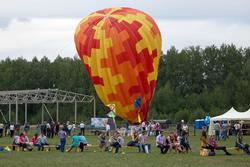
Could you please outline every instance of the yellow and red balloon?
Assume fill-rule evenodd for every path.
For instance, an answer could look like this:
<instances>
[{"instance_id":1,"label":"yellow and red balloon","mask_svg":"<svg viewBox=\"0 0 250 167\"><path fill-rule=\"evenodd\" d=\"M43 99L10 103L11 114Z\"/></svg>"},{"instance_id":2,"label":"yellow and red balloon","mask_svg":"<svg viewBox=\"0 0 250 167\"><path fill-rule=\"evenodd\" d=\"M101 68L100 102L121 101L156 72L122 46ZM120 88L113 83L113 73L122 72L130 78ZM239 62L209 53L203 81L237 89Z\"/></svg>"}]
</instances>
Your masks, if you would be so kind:
<instances>
[{"instance_id":1,"label":"yellow and red balloon","mask_svg":"<svg viewBox=\"0 0 250 167\"><path fill-rule=\"evenodd\" d=\"M120 8L109 8L97 11L91 14L82 20L76 28L75 37L75 43L77 51L86 68L99 97L105 105L110 104L115 104L116 108L116 115L132 123L136 123L140 122L139 117L142 120L147 120L149 112L149 108L155 88L158 72L159 61L161 52L161 35L159 29L153 19L145 13L135 9L122 7ZM134 100L141 96L141 101L140 112L134 106Z\"/></svg>"}]
</instances>

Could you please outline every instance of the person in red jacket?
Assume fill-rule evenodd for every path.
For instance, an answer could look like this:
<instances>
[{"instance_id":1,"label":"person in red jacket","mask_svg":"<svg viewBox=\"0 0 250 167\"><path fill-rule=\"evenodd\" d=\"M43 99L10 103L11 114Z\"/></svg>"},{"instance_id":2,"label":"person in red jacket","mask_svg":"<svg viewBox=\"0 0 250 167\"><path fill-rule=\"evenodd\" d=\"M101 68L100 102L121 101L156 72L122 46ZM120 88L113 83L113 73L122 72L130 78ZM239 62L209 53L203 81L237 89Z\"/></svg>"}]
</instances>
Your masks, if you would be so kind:
<instances>
[{"instance_id":1,"label":"person in red jacket","mask_svg":"<svg viewBox=\"0 0 250 167\"><path fill-rule=\"evenodd\" d=\"M23 152L24 150L27 146L27 145L25 136L22 132L19 137L19 145L22 149Z\"/></svg>"},{"instance_id":2,"label":"person in red jacket","mask_svg":"<svg viewBox=\"0 0 250 167\"><path fill-rule=\"evenodd\" d=\"M38 139L38 134L37 133L33 135L31 140L32 144L32 145L36 146Z\"/></svg>"}]
</instances>

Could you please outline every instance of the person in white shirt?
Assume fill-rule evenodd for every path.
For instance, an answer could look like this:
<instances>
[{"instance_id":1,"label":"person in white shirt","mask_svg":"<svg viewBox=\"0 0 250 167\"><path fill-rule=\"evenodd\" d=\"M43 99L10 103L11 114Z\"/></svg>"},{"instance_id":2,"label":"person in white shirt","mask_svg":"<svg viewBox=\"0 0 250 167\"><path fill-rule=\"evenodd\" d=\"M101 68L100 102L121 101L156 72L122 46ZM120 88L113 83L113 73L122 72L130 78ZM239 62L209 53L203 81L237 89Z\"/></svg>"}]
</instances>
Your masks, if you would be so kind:
<instances>
[{"instance_id":1,"label":"person in white shirt","mask_svg":"<svg viewBox=\"0 0 250 167\"><path fill-rule=\"evenodd\" d=\"M238 135L241 130L241 125L238 121L235 125L234 123L234 127L236 136Z\"/></svg>"},{"instance_id":2,"label":"person in white shirt","mask_svg":"<svg viewBox=\"0 0 250 167\"><path fill-rule=\"evenodd\" d=\"M106 128L105 126L106 130L106 135L109 136L110 136L110 127L109 123L106 123Z\"/></svg>"},{"instance_id":3,"label":"person in white shirt","mask_svg":"<svg viewBox=\"0 0 250 167\"><path fill-rule=\"evenodd\" d=\"M68 137L72 136L71 135L71 131L73 127L73 125L69 123L67 126L68 132Z\"/></svg>"},{"instance_id":4,"label":"person in white shirt","mask_svg":"<svg viewBox=\"0 0 250 167\"><path fill-rule=\"evenodd\" d=\"M183 132L189 134L189 128L187 124L185 123L183 123L182 128L182 134Z\"/></svg>"},{"instance_id":5,"label":"person in white shirt","mask_svg":"<svg viewBox=\"0 0 250 167\"><path fill-rule=\"evenodd\" d=\"M13 137L15 129L15 127L13 123L11 123L10 126L10 137Z\"/></svg>"},{"instance_id":6,"label":"person in white shirt","mask_svg":"<svg viewBox=\"0 0 250 167\"><path fill-rule=\"evenodd\" d=\"M141 126L142 129L140 130L145 131L146 129L146 122L144 120L141 125Z\"/></svg>"},{"instance_id":7,"label":"person in white shirt","mask_svg":"<svg viewBox=\"0 0 250 167\"><path fill-rule=\"evenodd\" d=\"M83 135L84 137L85 133L85 125L82 120L79 126L80 127L80 131L81 135Z\"/></svg>"},{"instance_id":8,"label":"person in white shirt","mask_svg":"<svg viewBox=\"0 0 250 167\"><path fill-rule=\"evenodd\" d=\"M162 154L166 154L169 148L169 145L165 142L167 141L165 135L164 135L162 130L161 129L160 133L156 138L156 146L160 149L161 153Z\"/></svg>"},{"instance_id":9,"label":"person in white shirt","mask_svg":"<svg viewBox=\"0 0 250 167\"><path fill-rule=\"evenodd\" d=\"M74 122L72 125L73 132L75 132L76 126L76 124Z\"/></svg>"},{"instance_id":10,"label":"person in white shirt","mask_svg":"<svg viewBox=\"0 0 250 167\"><path fill-rule=\"evenodd\" d=\"M0 138L3 136L4 124L2 123L0 123Z\"/></svg>"},{"instance_id":11,"label":"person in white shirt","mask_svg":"<svg viewBox=\"0 0 250 167\"><path fill-rule=\"evenodd\" d=\"M12 150L15 151L16 147L16 145L19 145L19 135L17 134L15 134L13 138L12 145L13 143Z\"/></svg>"}]
</instances>

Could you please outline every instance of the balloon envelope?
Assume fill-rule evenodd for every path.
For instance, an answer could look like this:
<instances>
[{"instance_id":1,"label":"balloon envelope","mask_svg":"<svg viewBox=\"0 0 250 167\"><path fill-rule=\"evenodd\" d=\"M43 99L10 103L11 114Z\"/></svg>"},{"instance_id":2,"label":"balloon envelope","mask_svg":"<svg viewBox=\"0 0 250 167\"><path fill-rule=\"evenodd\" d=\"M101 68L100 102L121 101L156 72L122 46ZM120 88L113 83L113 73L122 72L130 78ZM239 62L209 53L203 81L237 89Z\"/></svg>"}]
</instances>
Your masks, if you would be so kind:
<instances>
[{"instance_id":1,"label":"balloon envelope","mask_svg":"<svg viewBox=\"0 0 250 167\"><path fill-rule=\"evenodd\" d=\"M75 34L75 42L77 51L82 61L86 68L98 95L104 104L115 104L116 108L116 115L132 123L138 123L138 113L142 120L147 120L149 111L149 106L153 96L157 78L159 61L161 50L161 34L154 20L148 15L141 11L130 8L109 8L94 12L82 20L77 26ZM135 108L134 103L138 97L141 97L140 112L138 112L138 108Z\"/></svg>"}]
</instances>

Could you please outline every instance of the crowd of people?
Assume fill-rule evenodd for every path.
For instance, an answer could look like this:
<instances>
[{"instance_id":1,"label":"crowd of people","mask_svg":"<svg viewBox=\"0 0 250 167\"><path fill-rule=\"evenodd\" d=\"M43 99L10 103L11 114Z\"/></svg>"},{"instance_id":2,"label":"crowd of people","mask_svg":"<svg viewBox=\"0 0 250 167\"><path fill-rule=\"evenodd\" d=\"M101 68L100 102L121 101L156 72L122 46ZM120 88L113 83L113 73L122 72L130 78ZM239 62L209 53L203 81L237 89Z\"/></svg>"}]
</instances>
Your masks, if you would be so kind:
<instances>
[{"instance_id":1,"label":"crowd of people","mask_svg":"<svg viewBox=\"0 0 250 167\"><path fill-rule=\"evenodd\" d=\"M229 137L228 132L228 125L226 122L222 122L216 121L214 125L214 134L209 136L207 136L207 131L203 130L200 138L201 146L201 152L200 154L204 156L214 156L215 154L215 150L220 150L224 151L225 155L232 155L227 149L225 146L221 146L216 142L223 138L224 142ZM242 123L238 122L236 122L233 127L234 127L235 134L236 138L235 144L233 148L235 148L239 150L243 150L246 154L250 155L249 145L248 144L243 142L243 136Z\"/></svg>"},{"instance_id":2,"label":"crowd of people","mask_svg":"<svg viewBox=\"0 0 250 167\"><path fill-rule=\"evenodd\" d=\"M66 123L62 123L56 122L50 121L52 122L48 122L38 123L35 128L35 132L30 141L28 135L30 130L30 126L29 123L24 124L23 127L23 132L21 132L20 124L8 123L4 124L0 123L0 137L6 136L7 137L9 136L12 140L12 150L20 149L23 151L32 151L34 147L37 147L38 151L44 151L44 147L46 146L50 147L48 143L47 138L53 138L54 136L58 136L59 140L59 144L55 146L57 147L56 148L62 152L64 152L66 143L66 138L72 136L72 143L67 151L69 152L70 151L74 148L80 147L79 148L82 152L87 144L87 141L84 135L85 131L85 125L83 121L80 123L78 127L76 127L75 123L70 123L68 120ZM79 129L78 131L75 129Z\"/></svg>"},{"instance_id":3,"label":"crowd of people","mask_svg":"<svg viewBox=\"0 0 250 167\"><path fill-rule=\"evenodd\" d=\"M130 129L130 133L127 134L130 136L130 140L127 144L128 147L136 147L138 148L138 152L145 153L150 153L151 151L151 143L149 143L148 138L150 136L154 136L155 138L156 146L160 149L160 153L164 154L173 150L174 151L180 153L188 153L191 149L188 139L189 134L189 130L187 124L182 121L181 126L181 132L182 133L178 134L175 132L171 132L169 136L165 136L159 122L155 122L151 121L153 122L142 122L140 125L136 126L131 126ZM107 122L105 131L101 132L98 137L99 143L99 147L105 151L109 151L113 148L115 153L117 153L119 149L120 148L121 148L124 142L124 138L122 137L126 136L122 134L120 130L116 130L114 133L110 133L110 126Z\"/></svg>"},{"instance_id":4,"label":"crowd of people","mask_svg":"<svg viewBox=\"0 0 250 167\"><path fill-rule=\"evenodd\" d=\"M130 139L126 145L128 147L136 147L140 153L150 153L154 144L159 150L159 154L165 154L170 152L183 153L188 153L192 150L189 141L189 126L182 119L177 125L175 131L172 131L165 135L166 134L161 127L160 123L151 121L147 122L143 122L139 125L127 127L122 127L119 129L111 130L109 123L105 122L105 130L99 132L98 137L98 144L100 149L105 152L109 152L118 153L120 148L122 148L125 144L125 136L129 136ZM28 123L23 126L23 131L20 130L20 125L16 125L12 123L5 125L0 123L0 137L5 136L10 136L12 139L12 150L20 149L23 151L32 151L35 147L39 151L44 151L44 148L49 148L53 147L48 142L48 138L58 137L58 144L54 145L56 149L62 152L69 152L75 149L83 152L88 144L85 134L85 125L83 121L77 125L68 121L66 123L52 122L48 122L38 123L35 128L36 130L30 141L28 135L30 128ZM226 133L220 131L218 137L217 126L224 127L226 127L216 122L215 125L215 135L208 136L206 130L202 131L200 139L201 147L201 155L215 156L215 151L220 150L224 151L226 155L232 155L225 146L218 145L217 140L224 139L222 136ZM243 136L240 122L234 125L236 138L235 147L242 150L250 156L249 145L243 142ZM155 143L150 143L148 139L150 136L155 138ZM72 143L68 147L68 149L65 149L67 141Z\"/></svg>"}]
</instances>

